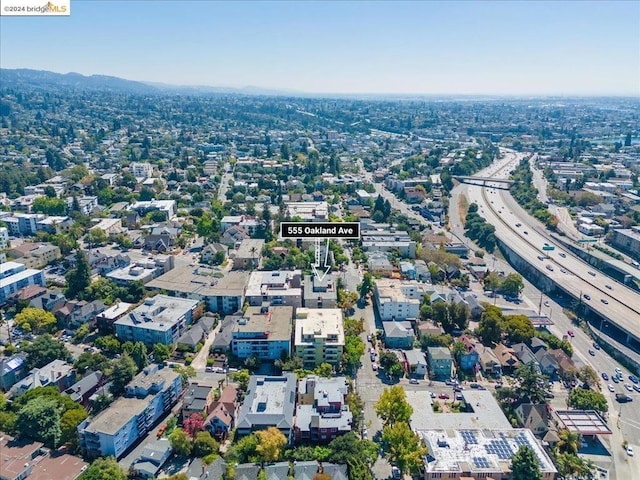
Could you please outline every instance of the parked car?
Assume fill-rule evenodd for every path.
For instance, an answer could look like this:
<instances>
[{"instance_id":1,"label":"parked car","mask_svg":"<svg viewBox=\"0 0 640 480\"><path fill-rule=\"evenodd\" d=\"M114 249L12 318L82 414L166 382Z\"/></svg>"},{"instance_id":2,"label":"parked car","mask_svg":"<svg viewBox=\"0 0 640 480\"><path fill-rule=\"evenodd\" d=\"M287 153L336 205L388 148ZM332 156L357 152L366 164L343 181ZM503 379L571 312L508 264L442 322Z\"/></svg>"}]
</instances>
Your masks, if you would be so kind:
<instances>
[{"instance_id":1,"label":"parked car","mask_svg":"<svg viewBox=\"0 0 640 480\"><path fill-rule=\"evenodd\" d=\"M375 363L372 364L372 369L373 371L377 371L378 369L378 365Z\"/></svg>"},{"instance_id":2,"label":"parked car","mask_svg":"<svg viewBox=\"0 0 640 480\"><path fill-rule=\"evenodd\" d=\"M409 383L412 384L419 384L419 381L417 379L413 379L413 378L409 380Z\"/></svg>"},{"instance_id":3,"label":"parked car","mask_svg":"<svg viewBox=\"0 0 640 480\"><path fill-rule=\"evenodd\" d=\"M571 338L575 337L575 333L571 330L568 330L567 333Z\"/></svg>"},{"instance_id":4,"label":"parked car","mask_svg":"<svg viewBox=\"0 0 640 480\"><path fill-rule=\"evenodd\" d=\"M614 386L611 383L610 385L609 383L608 388L610 392L614 392L615 390Z\"/></svg>"},{"instance_id":5,"label":"parked car","mask_svg":"<svg viewBox=\"0 0 640 480\"><path fill-rule=\"evenodd\" d=\"M438 398L443 399L448 399L451 397L448 394L444 393L440 393L438 396Z\"/></svg>"},{"instance_id":6,"label":"parked car","mask_svg":"<svg viewBox=\"0 0 640 480\"><path fill-rule=\"evenodd\" d=\"M161 438L166 430L167 428L167 424L163 424L159 429L157 433L157 438Z\"/></svg>"}]
</instances>

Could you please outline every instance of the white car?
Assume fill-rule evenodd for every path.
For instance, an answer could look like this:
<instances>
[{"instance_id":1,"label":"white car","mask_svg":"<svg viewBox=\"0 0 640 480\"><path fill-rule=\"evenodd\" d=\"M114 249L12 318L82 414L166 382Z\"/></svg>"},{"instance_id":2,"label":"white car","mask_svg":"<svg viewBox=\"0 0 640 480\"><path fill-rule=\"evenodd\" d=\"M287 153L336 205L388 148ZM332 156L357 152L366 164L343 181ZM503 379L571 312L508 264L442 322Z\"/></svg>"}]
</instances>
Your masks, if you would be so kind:
<instances>
[{"instance_id":1,"label":"white car","mask_svg":"<svg viewBox=\"0 0 640 480\"><path fill-rule=\"evenodd\" d=\"M632 446L630 445L629 444L626 448L626 453L627 451L628 456L634 456L634 451Z\"/></svg>"},{"instance_id":2,"label":"white car","mask_svg":"<svg viewBox=\"0 0 640 480\"><path fill-rule=\"evenodd\" d=\"M633 392L633 388L632 388L631 384L627 383L625 383L624 386L629 392Z\"/></svg>"},{"instance_id":3,"label":"white car","mask_svg":"<svg viewBox=\"0 0 640 480\"><path fill-rule=\"evenodd\" d=\"M614 392L615 390L613 385L611 383L610 385L609 383L608 388L610 392Z\"/></svg>"}]
</instances>

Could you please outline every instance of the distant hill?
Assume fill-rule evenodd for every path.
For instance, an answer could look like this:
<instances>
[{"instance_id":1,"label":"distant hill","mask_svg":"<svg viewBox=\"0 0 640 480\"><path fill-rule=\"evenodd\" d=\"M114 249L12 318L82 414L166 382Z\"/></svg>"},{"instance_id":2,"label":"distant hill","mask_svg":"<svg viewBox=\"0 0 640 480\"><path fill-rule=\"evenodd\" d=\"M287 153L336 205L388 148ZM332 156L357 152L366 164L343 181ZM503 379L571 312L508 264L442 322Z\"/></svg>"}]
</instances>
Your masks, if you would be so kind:
<instances>
[{"instance_id":1,"label":"distant hill","mask_svg":"<svg viewBox=\"0 0 640 480\"><path fill-rule=\"evenodd\" d=\"M299 92L275 90L249 86L241 88L204 86L178 86L160 83L131 81L117 77L101 75L86 76L78 73L70 73L64 74L41 70L25 69L0 69L0 87L19 86L29 85L35 87L49 88L64 87L85 90L95 90L146 94L155 93L172 93L190 95L217 94L254 95L275 96L296 96L305 95Z\"/></svg>"},{"instance_id":2,"label":"distant hill","mask_svg":"<svg viewBox=\"0 0 640 480\"><path fill-rule=\"evenodd\" d=\"M47 71L27 69L0 69L0 87L18 86L29 85L36 87L63 87L90 90L112 91L136 93L152 93L160 91L155 87L141 82L127 80L116 77L100 75L85 76L77 73L71 73L63 74Z\"/></svg>"}]
</instances>

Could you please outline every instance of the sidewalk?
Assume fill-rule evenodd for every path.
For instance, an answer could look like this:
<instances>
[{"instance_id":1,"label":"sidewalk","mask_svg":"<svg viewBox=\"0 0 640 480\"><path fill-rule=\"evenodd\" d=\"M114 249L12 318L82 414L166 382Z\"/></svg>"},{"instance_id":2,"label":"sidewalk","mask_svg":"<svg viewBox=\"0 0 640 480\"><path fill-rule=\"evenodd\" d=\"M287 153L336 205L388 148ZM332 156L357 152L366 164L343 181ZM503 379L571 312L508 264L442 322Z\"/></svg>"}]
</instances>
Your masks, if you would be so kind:
<instances>
[{"instance_id":1,"label":"sidewalk","mask_svg":"<svg viewBox=\"0 0 640 480\"><path fill-rule=\"evenodd\" d=\"M222 322L221 323L221 319L216 326L212 331L207 334L205 344L197 354L191 364L192 367L198 372L204 372L205 370L210 348L218 332Z\"/></svg>"}]
</instances>

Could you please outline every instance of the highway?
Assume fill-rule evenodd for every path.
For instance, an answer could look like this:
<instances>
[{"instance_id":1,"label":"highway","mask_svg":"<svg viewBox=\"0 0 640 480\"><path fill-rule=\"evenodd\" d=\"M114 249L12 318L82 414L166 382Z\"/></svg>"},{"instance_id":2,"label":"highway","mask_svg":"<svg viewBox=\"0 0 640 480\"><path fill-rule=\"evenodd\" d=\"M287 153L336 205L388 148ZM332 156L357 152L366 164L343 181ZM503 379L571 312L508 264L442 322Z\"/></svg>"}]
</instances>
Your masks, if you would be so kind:
<instances>
[{"instance_id":1,"label":"highway","mask_svg":"<svg viewBox=\"0 0 640 480\"><path fill-rule=\"evenodd\" d=\"M477 203L482 216L496 228L496 236L536 269L551 279L564 290L576 298L582 297L583 302L593 311L633 336L640 343L640 295L636 292L597 271L587 263L557 245L541 224L527 214L521 214L510 195L494 188L468 187L469 202ZM505 178L516 165L517 157L513 155L508 155L489 169L482 175ZM542 251L544 244L555 247L553 251Z\"/></svg>"}]
</instances>

